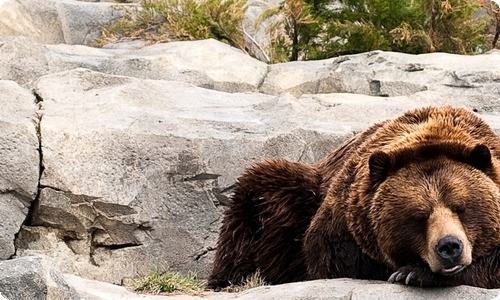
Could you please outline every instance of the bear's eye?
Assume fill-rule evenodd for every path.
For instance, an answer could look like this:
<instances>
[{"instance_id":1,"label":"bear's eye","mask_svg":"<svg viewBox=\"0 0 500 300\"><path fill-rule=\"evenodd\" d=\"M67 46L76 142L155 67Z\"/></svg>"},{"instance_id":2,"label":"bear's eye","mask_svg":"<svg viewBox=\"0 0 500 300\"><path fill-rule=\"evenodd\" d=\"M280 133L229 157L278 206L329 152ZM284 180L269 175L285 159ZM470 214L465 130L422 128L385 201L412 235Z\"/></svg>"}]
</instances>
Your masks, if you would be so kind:
<instances>
[{"instance_id":1,"label":"bear's eye","mask_svg":"<svg viewBox=\"0 0 500 300\"><path fill-rule=\"evenodd\" d=\"M466 209L464 206L458 206L454 208L453 211L455 214L459 215L463 215L465 213Z\"/></svg>"},{"instance_id":2,"label":"bear's eye","mask_svg":"<svg viewBox=\"0 0 500 300\"><path fill-rule=\"evenodd\" d=\"M422 223L423 223L427 222L428 218L428 215L426 213L422 212L418 212L413 215L412 218L415 222Z\"/></svg>"}]
</instances>

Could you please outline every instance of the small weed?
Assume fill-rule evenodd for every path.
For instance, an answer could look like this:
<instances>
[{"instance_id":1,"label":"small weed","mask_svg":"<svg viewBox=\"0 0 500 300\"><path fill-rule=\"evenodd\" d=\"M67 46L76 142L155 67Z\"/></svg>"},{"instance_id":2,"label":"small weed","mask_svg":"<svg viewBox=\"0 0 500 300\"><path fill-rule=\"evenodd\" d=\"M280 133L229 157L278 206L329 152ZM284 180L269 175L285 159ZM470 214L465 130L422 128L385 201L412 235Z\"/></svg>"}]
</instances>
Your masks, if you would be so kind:
<instances>
[{"instance_id":1,"label":"small weed","mask_svg":"<svg viewBox=\"0 0 500 300\"><path fill-rule=\"evenodd\" d=\"M204 289L204 282L197 278L194 274L190 273L186 276L176 272L170 272L162 273L157 271L137 280L135 286L134 290L141 292L154 294L169 293L176 293L183 294L198 295L202 293Z\"/></svg>"},{"instance_id":2,"label":"small weed","mask_svg":"<svg viewBox=\"0 0 500 300\"><path fill-rule=\"evenodd\" d=\"M236 293L244 291L255 287L267 285L261 276L259 272L256 272L245 280L243 284L239 285L232 285L225 288L221 290L223 292Z\"/></svg>"}]
</instances>

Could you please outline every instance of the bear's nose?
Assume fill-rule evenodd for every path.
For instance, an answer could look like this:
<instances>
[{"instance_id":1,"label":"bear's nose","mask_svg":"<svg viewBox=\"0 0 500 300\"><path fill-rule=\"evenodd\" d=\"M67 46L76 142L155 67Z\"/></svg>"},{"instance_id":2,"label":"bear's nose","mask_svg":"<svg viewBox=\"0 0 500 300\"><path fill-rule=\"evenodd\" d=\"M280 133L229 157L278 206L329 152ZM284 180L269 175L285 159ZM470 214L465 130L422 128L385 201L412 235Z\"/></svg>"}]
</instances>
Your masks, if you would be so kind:
<instances>
[{"instance_id":1,"label":"bear's nose","mask_svg":"<svg viewBox=\"0 0 500 300\"><path fill-rule=\"evenodd\" d=\"M459 258L462 253L463 245L462 241L455 237L450 235L440 239L436 247L436 251L440 257L446 260L456 263L456 259Z\"/></svg>"}]
</instances>

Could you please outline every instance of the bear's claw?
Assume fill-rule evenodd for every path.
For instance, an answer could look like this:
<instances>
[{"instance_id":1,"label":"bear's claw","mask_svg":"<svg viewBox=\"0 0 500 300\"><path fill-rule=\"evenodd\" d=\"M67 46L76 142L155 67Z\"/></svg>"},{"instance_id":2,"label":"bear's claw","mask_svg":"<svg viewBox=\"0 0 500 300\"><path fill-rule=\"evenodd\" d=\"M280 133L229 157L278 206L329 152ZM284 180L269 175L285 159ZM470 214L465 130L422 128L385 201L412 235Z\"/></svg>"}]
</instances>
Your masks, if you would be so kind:
<instances>
[{"instance_id":1,"label":"bear's claw","mask_svg":"<svg viewBox=\"0 0 500 300\"><path fill-rule=\"evenodd\" d=\"M388 282L393 283L395 283L399 281L401 276L402 276L402 275L400 271L395 271L397 272L392 273L388 280Z\"/></svg>"},{"instance_id":2,"label":"bear's claw","mask_svg":"<svg viewBox=\"0 0 500 300\"><path fill-rule=\"evenodd\" d=\"M416 265L411 265L400 268L389 277L388 282L392 283L396 283L401 282L407 285L418 286L431 286L435 284L435 278L433 278L432 272L425 267Z\"/></svg>"},{"instance_id":3,"label":"bear's claw","mask_svg":"<svg viewBox=\"0 0 500 300\"><path fill-rule=\"evenodd\" d=\"M416 272L412 271L407 275L405 282L406 285L409 285L412 278L415 274L415 273Z\"/></svg>"}]
</instances>

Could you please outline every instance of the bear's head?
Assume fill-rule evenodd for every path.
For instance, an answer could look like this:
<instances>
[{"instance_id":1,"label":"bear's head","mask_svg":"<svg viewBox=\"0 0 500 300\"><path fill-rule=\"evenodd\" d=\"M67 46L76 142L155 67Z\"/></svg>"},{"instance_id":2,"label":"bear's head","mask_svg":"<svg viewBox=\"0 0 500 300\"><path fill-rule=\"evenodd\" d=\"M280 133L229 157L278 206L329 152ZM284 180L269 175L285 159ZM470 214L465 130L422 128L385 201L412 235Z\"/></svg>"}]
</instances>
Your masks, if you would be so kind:
<instances>
[{"instance_id":1,"label":"bear's head","mask_svg":"<svg viewBox=\"0 0 500 300\"><path fill-rule=\"evenodd\" d=\"M367 247L372 256L377 256L395 269L417 262L427 263L433 272L448 275L456 274L468 266L475 258L486 255L492 248L500 243L500 194L490 150L486 145L481 144L469 146L454 142L441 142L398 149L392 152L374 151L370 156L368 162L369 174L368 178L369 200L365 202L370 228L365 228L376 241L376 245Z\"/></svg>"}]
</instances>

